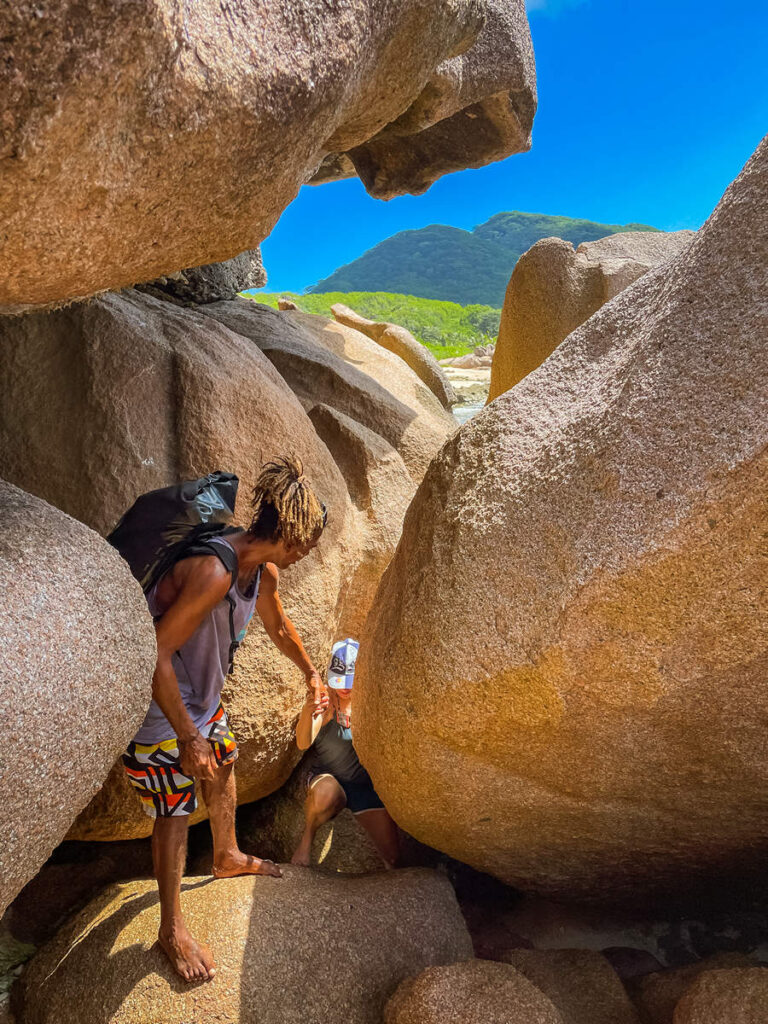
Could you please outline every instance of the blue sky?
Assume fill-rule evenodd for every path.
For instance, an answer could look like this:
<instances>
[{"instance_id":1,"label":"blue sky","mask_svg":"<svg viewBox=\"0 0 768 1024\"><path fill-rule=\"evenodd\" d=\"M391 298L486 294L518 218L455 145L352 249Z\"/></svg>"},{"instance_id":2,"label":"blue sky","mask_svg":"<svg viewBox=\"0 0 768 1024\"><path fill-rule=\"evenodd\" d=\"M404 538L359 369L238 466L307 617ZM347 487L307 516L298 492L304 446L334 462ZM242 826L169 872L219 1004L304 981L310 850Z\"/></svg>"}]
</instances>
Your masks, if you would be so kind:
<instances>
[{"instance_id":1,"label":"blue sky","mask_svg":"<svg viewBox=\"0 0 768 1024\"><path fill-rule=\"evenodd\" d=\"M481 169L445 176L420 197L407 196L384 202L370 198L356 178L319 187L304 186L262 247L270 291L302 290L395 232L439 222L469 229L503 209L558 214L611 223L644 222L667 230L700 226L768 129L768 2L758 0L725 4L711 0L529 0L529 14L537 66L539 102L531 151Z\"/></svg>"}]
</instances>

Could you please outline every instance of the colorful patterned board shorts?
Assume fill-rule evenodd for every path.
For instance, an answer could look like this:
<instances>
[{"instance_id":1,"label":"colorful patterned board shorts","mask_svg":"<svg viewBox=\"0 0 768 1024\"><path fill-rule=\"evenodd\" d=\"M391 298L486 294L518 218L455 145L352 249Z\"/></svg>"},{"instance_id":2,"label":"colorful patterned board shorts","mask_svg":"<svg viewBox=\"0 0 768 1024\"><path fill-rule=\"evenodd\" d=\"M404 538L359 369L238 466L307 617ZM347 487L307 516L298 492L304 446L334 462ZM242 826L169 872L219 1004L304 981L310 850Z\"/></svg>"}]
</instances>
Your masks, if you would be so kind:
<instances>
[{"instance_id":1,"label":"colorful patterned board shorts","mask_svg":"<svg viewBox=\"0 0 768 1024\"><path fill-rule=\"evenodd\" d=\"M173 737L155 744L147 745L131 742L122 758L128 780L138 793L145 811L151 818L160 817L183 816L193 813L197 807L195 779L181 772L177 737ZM238 756L237 745L222 704L201 731L208 729L207 738L212 747L217 763L222 766L234 763Z\"/></svg>"}]
</instances>

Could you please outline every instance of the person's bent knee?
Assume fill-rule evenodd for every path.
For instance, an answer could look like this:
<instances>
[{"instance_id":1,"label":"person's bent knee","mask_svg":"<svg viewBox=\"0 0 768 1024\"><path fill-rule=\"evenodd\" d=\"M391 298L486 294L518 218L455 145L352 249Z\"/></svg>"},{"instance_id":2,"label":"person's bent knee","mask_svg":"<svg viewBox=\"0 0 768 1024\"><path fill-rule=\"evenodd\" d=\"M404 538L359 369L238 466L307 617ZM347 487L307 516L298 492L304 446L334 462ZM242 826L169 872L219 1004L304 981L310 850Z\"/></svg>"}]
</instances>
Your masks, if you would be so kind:
<instances>
[{"instance_id":1,"label":"person's bent knee","mask_svg":"<svg viewBox=\"0 0 768 1024\"><path fill-rule=\"evenodd\" d=\"M309 792L312 808L315 813L334 816L340 812L346 804L346 800L343 790L336 780L331 777L319 779Z\"/></svg>"}]
</instances>

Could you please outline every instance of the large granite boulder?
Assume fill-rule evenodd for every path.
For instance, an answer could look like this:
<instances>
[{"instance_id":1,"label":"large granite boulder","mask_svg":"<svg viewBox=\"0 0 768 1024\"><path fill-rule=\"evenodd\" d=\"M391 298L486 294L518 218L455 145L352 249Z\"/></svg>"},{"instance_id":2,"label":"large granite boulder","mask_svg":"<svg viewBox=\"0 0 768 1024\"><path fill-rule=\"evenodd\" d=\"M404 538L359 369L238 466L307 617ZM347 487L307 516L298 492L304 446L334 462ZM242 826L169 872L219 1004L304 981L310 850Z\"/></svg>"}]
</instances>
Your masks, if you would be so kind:
<instances>
[{"instance_id":1,"label":"large granite boulder","mask_svg":"<svg viewBox=\"0 0 768 1024\"><path fill-rule=\"evenodd\" d=\"M400 455L382 437L330 406L319 404L310 409L308 415L320 439L324 442L341 472L361 521L360 531L365 538L357 570L345 595L343 615L338 628L339 633L355 637L360 636L382 575L390 561L399 540L406 511L415 490L415 485Z\"/></svg>"},{"instance_id":2,"label":"large granite boulder","mask_svg":"<svg viewBox=\"0 0 768 1024\"><path fill-rule=\"evenodd\" d=\"M360 649L356 746L394 820L416 838L523 889L602 899L691 885L717 871L762 869L765 823L768 620L766 523L768 519L768 292L768 141L764 141L693 241L672 261L644 275L569 337L543 366L469 422L436 456L409 509L401 542L379 589Z\"/></svg>"},{"instance_id":3,"label":"large granite boulder","mask_svg":"<svg viewBox=\"0 0 768 1024\"><path fill-rule=\"evenodd\" d=\"M445 373L431 352L414 337L407 329L393 323L372 321L360 315L342 303L336 303L330 309L336 321L361 332L389 351L393 352L406 362L435 395L445 409L449 409L456 403L457 398Z\"/></svg>"},{"instance_id":4,"label":"large granite boulder","mask_svg":"<svg viewBox=\"0 0 768 1024\"><path fill-rule=\"evenodd\" d=\"M136 1024L140 1021L174 1024L221 1021L230 1024L339 1024L380 1024L384 1005L399 983L427 967L470 958L472 946L449 882L427 870L387 872L356 878L337 878L309 869L287 868L282 880L251 876L226 880L186 879L181 892L185 915L192 932L211 946L219 967L214 980L199 987L182 983L155 944L160 912L155 882L132 882L109 889L68 924L51 943L38 953L24 976L21 997L24 1024Z\"/></svg>"},{"instance_id":5,"label":"large granite boulder","mask_svg":"<svg viewBox=\"0 0 768 1024\"><path fill-rule=\"evenodd\" d=\"M0 480L0 590L3 608L0 653L3 669L3 686L0 701L0 797L3 809L3 826L0 838L0 913L41 867L77 815L101 785L109 769L143 719L149 700L155 660L155 635L141 590L116 552L93 531L38 498Z\"/></svg>"},{"instance_id":6,"label":"large granite boulder","mask_svg":"<svg viewBox=\"0 0 768 1024\"><path fill-rule=\"evenodd\" d=\"M702 974L714 972L721 974L726 970L737 969L743 970L756 966L755 961L742 953L720 953L681 967L653 972L634 982L631 987L633 999L640 1012L645 1024L674 1024L674 1016L675 1008L685 993Z\"/></svg>"},{"instance_id":7,"label":"large granite boulder","mask_svg":"<svg viewBox=\"0 0 768 1024\"><path fill-rule=\"evenodd\" d=\"M586 321L603 305L649 270L679 253L692 239L695 232L684 230L675 232L621 232L596 241L581 243L575 250L572 243L558 238L548 238L538 241L517 261L506 291L498 339L493 358L489 402L511 388L543 362L569 334Z\"/></svg>"},{"instance_id":8,"label":"large granite boulder","mask_svg":"<svg viewBox=\"0 0 768 1024\"><path fill-rule=\"evenodd\" d=\"M561 1015L564 1024L640 1024L640 1019L618 976L604 956L599 952L583 949L514 949L506 952L500 959L512 966L547 996Z\"/></svg>"},{"instance_id":9,"label":"large granite boulder","mask_svg":"<svg viewBox=\"0 0 768 1024\"><path fill-rule=\"evenodd\" d=\"M456 421L440 404L434 394L401 359L356 330L320 316L287 310L278 311L248 299L239 298L231 302L214 303L203 308L205 313L256 344L276 367L307 410L319 402L328 405L380 436L400 454L415 481L419 482L438 449L456 428Z\"/></svg>"},{"instance_id":10,"label":"large granite boulder","mask_svg":"<svg viewBox=\"0 0 768 1024\"><path fill-rule=\"evenodd\" d=\"M355 169L371 192L380 196L422 190L447 171L483 164L529 147L535 99L533 58L523 0L477 0L426 6L419 0L360 0L341 6L309 0L232 0L223 11L218 4L159 0L117 5L107 0L21 0L4 11L0 45L1 207L6 213L0 245L0 306L9 311L54 304L230 258L261 243L302 184L330 157L329 166Z\"/></svg>"},{"instance_id":11,"label":"large granite boulder","mask_svg":"<svg viewBox=\"0 0 768 1024\"><path fill-rule=\"evenodd\" d=\"M677 1004L674 1013L674 1024L748 1024L764 1024L768 1016L768 968L764 967L706 972L700 975Z\"/></svg>"},{"instance_id":12,"label":"large granite boulder","mask_svg":"<svg viewBox=\"0 0 768 1024\"><path fill-rule=\"evenodd\" d=\"M483 25L473 46L442 62L417 99L393 122L365 144L348 151L348 159L372 196L388 199L404 192L424 192L439 173L478 166L530 148L530 127L536 108L533 55L529 38L524 4L514 0L484 0L481 8ZM345 176L347 163L335 159L341 176Z\"/></svg>"},{"instance_id":13,"label":"large granite boulder","mask_svg":"<svg viewBox=\"0 0 768 1024\"><path fill-rule=\"evenodd\" d=\"M448 966L430 967L416 977L405 980L387 1004L384 1019L385 1024L502 1024L566 1024L548 996L509 965L478 960L469 960Z\"/></svg>"},{"instance_id":14,"label":"large granite boulder","mask_svg":"<svg viewBox=\"0 0 768 1024\"><path fill-rule=\"evenodd\" d=\"M317 665L324 665L365 547L364 523L351 501L339 469L290 389L257 347L207 316L137 292L111 295L52 313L0 319L0 388L4 396L0 418L0 473L105 534L141 492L220 468L236 472L242 481L236 519L247 521L247 496L260 463L267 457L290 450L303 459L307 475L330 509L329 523L317 550L282 575L283 601ZM285 781L298 757L294 739L294 719L304 699L304 681L297 669L274 648L255 616L224 697L239 740L238 784L241 800L263 797ZM80 819L71 837L85 839L131 838L149 833L152 826L117 766L107 785Z\"/></svg>"}]
</instances>

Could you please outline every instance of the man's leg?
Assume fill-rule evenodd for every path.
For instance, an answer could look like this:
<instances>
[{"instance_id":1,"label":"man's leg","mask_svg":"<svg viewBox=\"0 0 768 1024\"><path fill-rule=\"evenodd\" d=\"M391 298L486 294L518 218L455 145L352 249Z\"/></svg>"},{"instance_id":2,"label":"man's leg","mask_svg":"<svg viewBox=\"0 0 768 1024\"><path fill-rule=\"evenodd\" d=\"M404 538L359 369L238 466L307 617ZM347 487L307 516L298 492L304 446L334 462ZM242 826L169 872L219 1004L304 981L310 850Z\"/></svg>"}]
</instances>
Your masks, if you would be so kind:
<instances>
[{"instance_id":1,"label":"man's leg","mask_svg":"<svg viewBox=\"0 0 768 1024\"><path fill-rule=\"evenodd\" d=\"M229 877L246 874L259 874L280 877L283 872L273 862L248 855L240 851L237 842L235 830L236 792L233 764L219 766L212 781L201 780L203 796L208 809L213 839L213 875L218 878Z\"/></svg>"},{"instance_id":2,"label":"man's leg","mask_svg":"<svg viewBox=\"0 0 768 1024\"><path fill-rule=\"evenodd\" d=\"M180 901L180 887L185 865L189 816L185 815L176 817L156 817L152 838L153 865L159 889L161 912L161 919L158 940L177 972L187 981L203 981L212 979L216 972L214 959L208 947L197 942L188 931L182 916Z\"/></svg>"},{"instance_id":3,"label":"man's leg","mask_svg":"<svg viewBox=\"0 0 768 1024\"><path fill-rule=\"evenodd\" d=\"M333 776L326 774L318 777L311 782L304 806L305 820L305 828L300 841L291 859L291 864L310 866L312 843L318 828L339 813L346 806L346 798L342 788Z\"/></svg>"},{"instance_id":4,"label":"man's leg","mask_svg":"<svg viewBox=\"0 0 768 1024\"><path fill-rule=\"evenodd\" d=\"M372 839L387 868L394 868L399 858L399 837L396 824L384 808L374 808L358 812L355 816L358 821L366 830Z\"/></svg>"}]
</instances>

